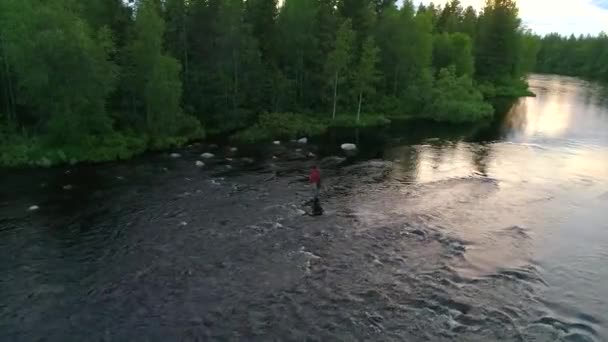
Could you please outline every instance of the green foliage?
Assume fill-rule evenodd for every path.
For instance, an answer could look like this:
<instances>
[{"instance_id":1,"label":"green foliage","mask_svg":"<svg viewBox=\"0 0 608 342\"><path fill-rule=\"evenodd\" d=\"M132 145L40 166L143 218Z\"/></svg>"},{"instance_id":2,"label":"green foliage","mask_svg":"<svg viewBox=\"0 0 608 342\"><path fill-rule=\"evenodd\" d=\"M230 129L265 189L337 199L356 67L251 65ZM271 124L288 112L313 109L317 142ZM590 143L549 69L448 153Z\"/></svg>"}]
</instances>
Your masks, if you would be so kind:
<instances>
[{"instance_id":1,"label":"green foliage","mask_svg":"<svg viewBox=\"0 0 608 342\"><path fill-rule=\"evenodd\" d=\"M482 94L474 87L472 80L468 75L458 76L453 67L440 70L433 92L433 97L427 108L426 112L429 117L435 121L459 123L468 122L473 122L492 117L493 111L492 106L484 102Z\"/></svg>"},{"instance_id":2,"label":"green foliage","mask_svg":"<svg viewBox=\"0 0 608 342\"><path fill-rule=\"evenodd\" d=\"M293 139L302 136L312 136L322 134L328 126L323 122L307 116L290 113L271 113L260 115L258 122L252 126L240 132L233 136L235 140L242 142L252 142L269 141L273 139Z\"/></svg>"},{"instance_id":3,"label":"green foliage","mask_svg":"<svg viewBox=\"0 0 608 342\"><path fill-rule=\"evenodd\" d=\"M105 100L113 89L116 73L116 66L108 60L113 47L109 31L103 28L96 33L67 5L60 1L38 4L32 0L27 0L18 5L11 1L2 15L4 24L2 32L7 61L15 72L18 88L18 102L27 106L37 113L35 118L48 133L59 141L67 141L75 143L88 134L104 134L111 130L111 123L105 112Z\"/></svg>"},{"instance_id":4,"label":"green foliage","mask_svg":"<svg viewBox=\"0 0 608 342\"><path fill-rule=\"evenodd\" d=\"M333 105L332 118L335 118L337 109L338 93L338 88L346 79L346 72L351 60L351 52L354 40L354 34L350 19L346 19L340 27L336 35L335 43L333 49L329 54L325 66L325 72L328 83L331 87L333 95Z\"/></svg>"},{"instance_id":5,"label":"green foliage","mask_svg":"<svg viewBox=\"0 0 608 342\"><path fill-rule=\"evenodd\" d=\"M482 14L479 18L479 26L476 44L476 74L478 79L491 82L496 84L518 78L523 74L519 64L520 50L521 46L520 41L521 37L520 30L521 21L518 16L518 9L514 0L487 0Z\"/></svg>"},{"instance_id":6,"label":"green foliage","mask_svg":"<svg viewBox=\"0 0 608 342\"><path fill-rule=\"evenodd\" d=\"M601 33L596 36L566 37L555 34L551 34L542 38L538 37L530 37L531 44L539 44L538 60L534 68L535 71L546 73L555 73L573 76L579 76L591 79L603 81L608 81L608 35Z\"/></svg>"},{"instance_id":7,"label":"green foliage","mask_svg":"<svg viewBox=\"0 0 608 342\"><path fill-rule=\"evenodd\" d=\"M438 70L454 65L457 75L464 75L473 76L474 68L474 58L472 52L472 45L471 38L465 34L461 33L445 33L436 35L434 39L433 66Z\"/></svg>"},{"instance_id":8,"label":"green foliage","mask_svg":"<svg viewBox=\"0 0 608 342\"><path fill-rule=\"evenodd\" d=\"M331 127L353 128L358 127L374 127L390 125L391 121L385 117L381 115L361 115L359 122L351 115L340 115L336 117L336 119L331 121L329 125Z\"/></svg>"},{"instance_id":9,"label":"green foliage","mask_svg":"<svg viewBox=\"0 0 608 342\"><path fill-rule=\"evenodd\" d=\"M67 145L60 148L52 146L38 139L14 136L6 143L0 146L0 164L6 166L12 167L28 165L35 166L47 166L79 162L100 162L118 160L125 160L143 152L147 149L147 143L145 139L114 133L114 134L103 136L90 136L84 137L78 145Z\"/></svg>"},{"instance_id":10,"label":"green foliage","mask_svg":"<svg viewBox=\"0 0 608 342\"><path fill-rule=\"evenodd\" d=\"M380 77L377 69L379 50L376 45L374 39L370 36L364 41L362 48L361 56L353 77L353 84L355 93L358 97L357 122L359 122L361 112L363 97L374 94L375 92L375 85L378 81Z\"/></svg>"}]
</instances>

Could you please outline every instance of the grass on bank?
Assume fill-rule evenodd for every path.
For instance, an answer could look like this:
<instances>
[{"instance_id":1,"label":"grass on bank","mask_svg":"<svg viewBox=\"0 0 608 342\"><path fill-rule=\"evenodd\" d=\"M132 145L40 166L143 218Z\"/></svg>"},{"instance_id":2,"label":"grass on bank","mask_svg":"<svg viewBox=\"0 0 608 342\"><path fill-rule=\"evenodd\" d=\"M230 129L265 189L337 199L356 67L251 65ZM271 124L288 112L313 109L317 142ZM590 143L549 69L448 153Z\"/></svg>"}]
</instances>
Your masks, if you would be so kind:
<instances>
[{"instance_id":1,"label":"grass on bank","mask_svg":"<svg viewBox=\"0 0 608 342\"><path fill-rule=\"evenodd\" d=\"M261 115L256 123L252 126L236 133L231 137L236 141L243 143L251 143L281 139L294 139L306 136L313 136L322 134L332 127L376 127L390 124L391 121L383 116L377 115L362 115L358 123L354 116L341 115L332 120L330 117L326 119L316 115L305 115L290 113L267 113Z\"/></svg>"},{"instance_id":2,"label":"grass on bank","mask_svg":"<svg viewBox=\"0 0 608 342\"><path fill-rule=\"evenodd\" d=\"M84 162L91 162L95 163L130 159L147 151L164 150L180 146L193 139L193 137L182 136L178 137L162 137L152 138L145 136L135 136L118 133L104 136L91 136L83 138L80 144L63 146L53 145L40 138L33 138L18 136L4 137L0 146L0 165L8 167L33 166L44 167L66 164L74 164Z\"/></svg>"}]
</instances>

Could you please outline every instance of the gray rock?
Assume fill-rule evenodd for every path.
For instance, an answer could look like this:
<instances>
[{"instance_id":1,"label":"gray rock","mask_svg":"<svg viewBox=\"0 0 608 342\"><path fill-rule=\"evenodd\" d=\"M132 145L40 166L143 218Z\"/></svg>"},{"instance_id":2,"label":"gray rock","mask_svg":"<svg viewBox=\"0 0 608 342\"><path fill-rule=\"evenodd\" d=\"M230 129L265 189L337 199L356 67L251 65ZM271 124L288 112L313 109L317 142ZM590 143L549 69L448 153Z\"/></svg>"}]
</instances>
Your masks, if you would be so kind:
<instances>
[{"instance_id":1,"label":"gray rock","mask_svg":"<svg viewBox=\"0 0 608 342\"><path fill-rule=\"evenodd\" d=\"M281 145L281 142L279 141L274 141L273 144L276 145Z\"/></svg>"},{"instance_id":2,"label":"gray rock","mask_svg":"<svg viewBox=\"0 0 608 342\"><path fill-rule=\"evenodd\" d=\"M238 152L238 148L234 147L232 147L228 150L232 153L234 153Z\"/></svg>"},{"instance_id":3,"label":"gray rock","mask_svg":"<svg viewBox=\"0 0 608 342\"><path fill-rule=\"evenodd\" d=\"M177 153L171 153L170 156L172 158L180 158L181 156L181 154Z\"/></svg>"},{"instance_id":4,"label":"gray rock","mask_svg":"<svg viewBox=\"0 0 608 342\"><path fill-rule=\"evenodd\" d=\"M68 185L64 185L63 188L63 189L68 191L73 189L73 186L70 184L66 184Z\"/></svg>"},{"instance_id":5,"label":"gray rock","mask_svg":"<svg viewBox=\"0 0 608 342\"><path fill-rule=\"evenodd\" d=\"M202 158L209 159L216 157L215 156L214 154L206 152L207 153L204 153L200 155Z\"/></svg>"},{"instance_id":6,"label":"gray rock","mask_svg":"<svg viewBox=\"0 0 608 342\"><path fill-rule=\"evenodd\" d=\"M201 161L196 161L195 165L198 167L204 167L205 165L205 163Z\"/></svg>"},{"instance_id":7,"label":"gray rock","mask_svg":"<svg viewBox=\"0 0 608 342\"><path fill-rule=\"evenodd\" d=\"M31 211L35 211L39 210L39 206L35 205L33 205L29 207L28 210Z\"/></svg>"},{"instance_id":8,"label":"gray rock","mask_svg":"<svg viewBox=\"0 0 608 342\"><path fill-rule=\"evenodd\" d=\"M307 156L310 158L315 158L316 156L314 153L310 152L309 152Z\"/></svg>"},{"instance_id":9,"label":"gray rock","mask_svg":"<svg viewBox=\"0 0 608 342\"><path fill-rule=\"evenodd\" d=\"M307 144L308 142L308 138L304 137L297 140L299 141L296 141L300 144Z\"/></svg>"},{"instance_id":10,"label":"gray rock","mask_svg":"<svg viewBox=\"0 0 608 342\"><path fill-rule=\"evenodd\" d=\"M341 149L345 151L353 151L357 149L357 146L354 144L350 143L346 143L341 145Z\"/></svg>"}]
</instances>

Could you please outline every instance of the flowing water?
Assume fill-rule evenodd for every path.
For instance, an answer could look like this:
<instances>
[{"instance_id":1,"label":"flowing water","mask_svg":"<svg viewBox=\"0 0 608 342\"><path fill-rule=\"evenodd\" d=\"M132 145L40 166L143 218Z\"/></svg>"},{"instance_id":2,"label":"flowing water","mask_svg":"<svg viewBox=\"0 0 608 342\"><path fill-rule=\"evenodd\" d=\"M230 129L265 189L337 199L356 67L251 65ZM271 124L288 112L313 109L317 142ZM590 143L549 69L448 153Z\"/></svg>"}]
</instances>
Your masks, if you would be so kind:
<instances>
[{"instance_id":1,"label":"flowing water","mask_svg":"<svg viewBox=\"0 0 608 342\"><path fill-rule=\"evenodd\" d=\"M608 335L608 105L605 89L578 79L554 76L531 76L530 84L537 97L522 99L490 126L459 128L412 122L385 130L337 131L307 145L290 144L243 147L238 151L197 144L181 151L181 158L151 154L130 162L48 170L2 171L0 185L0 341L309 341L335 340L420 341L607 341ZM324 179L322 195L324 216L308 216L306 202L311 196L305 177L311 164L320 162ZM360 146L359 154L347 156L337 146L350 141ZM206 150L216 154L202 169L193 165ZM39 210L27 211L34 204Z\"/></svg>"}]
</instances>

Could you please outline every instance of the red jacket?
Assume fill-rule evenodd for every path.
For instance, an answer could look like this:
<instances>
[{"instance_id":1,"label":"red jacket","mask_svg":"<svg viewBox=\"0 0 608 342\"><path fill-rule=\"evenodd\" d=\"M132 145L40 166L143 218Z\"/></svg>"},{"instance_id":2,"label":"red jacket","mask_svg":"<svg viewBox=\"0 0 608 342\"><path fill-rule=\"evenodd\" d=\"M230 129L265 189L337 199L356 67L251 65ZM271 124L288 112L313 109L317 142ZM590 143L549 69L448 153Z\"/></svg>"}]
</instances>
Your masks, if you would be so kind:
<instances>
[{"instance_id":1,"label":"red jacket","mask_svg":"<svg viewBox=\"0 0 608 342\"><path fill-rule=\"evenodd\" d=\"M313 169L312 168L309 178L310 183L315 184L320 184L321 180L320 170L316 169L317 168Z\"/></svg>"}]
</instances>

